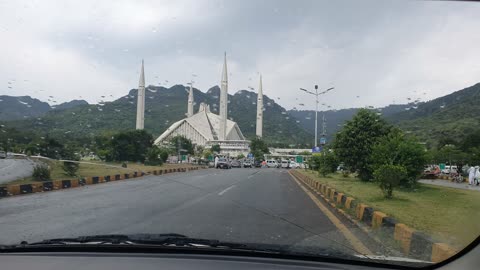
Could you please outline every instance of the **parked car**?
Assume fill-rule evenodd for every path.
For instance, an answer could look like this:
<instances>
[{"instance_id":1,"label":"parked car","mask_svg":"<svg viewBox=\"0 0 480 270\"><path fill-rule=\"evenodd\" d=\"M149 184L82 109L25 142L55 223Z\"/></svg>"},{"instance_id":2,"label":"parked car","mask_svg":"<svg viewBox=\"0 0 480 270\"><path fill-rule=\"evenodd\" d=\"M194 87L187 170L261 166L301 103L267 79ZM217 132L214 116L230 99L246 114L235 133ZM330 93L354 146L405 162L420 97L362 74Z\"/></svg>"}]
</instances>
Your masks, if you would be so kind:
<instances>
[{"instance_id":1,"label":"parked car","mask_svg":"<svg viewBox=\"0 0 480 270\"><path fill-rule=\"evenodd\" d=\"M262 161L260 160L255 160L253 164L254 167L257 168L261 168L262 166Z\"/></svg>"},{"instance_id":2,"label":"parked car","mask_svg":"<svg viewBox=\"0 0 480 270\"><path fill-rule=\"evenodd\" d=\"M294 168L295 169L300 168L300 164L294 161L290 161L290 168Z\"/></svg>"},{"instance_id":3,"label":"parked car","mask_svg":"<svg viewBox=\"0 0 480 270\"><path fill-rule=\"evenodd\" d=\"M286 160L282 160L281 163L281 168L290 168L290 161Z\"/></svg>"},{"instance_id":4,"label":"parked car","mask_svg":"<svg viewBox=\"0 0 480 270\"><path fill-rule=\"evenodd\" d=\"M241 164L240 161L236 160L232 160L230 164L232 168L241 168Z\"/></svg>"},{"instance_id":5,"label":"parked car","mask_svg":"<svg viewBox=\"0 0 480 270\"><path fill-rule=\"evenodd\" d=\"M252 162L248 160L244 162L243 165L244 168L252 168Z\"/></svg>"},{"instance_id":6,"label":"parked car","mask_svg":"<svg viewBox=\"0 0 480 270\"><path fill-rule=\"evenodd\" d=\"M457 172L457 168L459 168L455 165L452 166L448 165L442 170L441 169L441 173L445 174L449 174L453 172L455 173Z\"/></svg>"},{"instance_id":7,"label":"parked car","mask_svg":"<svg viewBox=\"0 0 480 270\"><path fill-rule=\"evenodd\" d=\"M5 152L4 151L0 151L0 159L5 159L7 156Z\"/></svg>"},{"instance_id":8,"label":"parked car","mask_svg":"<svg viewBox=\"0 0 480 270\"><path fill-rule=\"evenodd\" d=\"M270 168L278 168L279 166L279 165L276 160L267 160L266 163L267 167Z\"/></svg>"},{"instance_id":9,"label":"parked car","mask_svg":"<svg viewBox=\"0 0 480 270\"><path fill-rule=\"evenodd\" d=\"M223 158L219 158L217 164L216 168L219 169L217 168L226 169L231 169L231 165L229 161L227 159Z\"/></svg>"}]
</instances>

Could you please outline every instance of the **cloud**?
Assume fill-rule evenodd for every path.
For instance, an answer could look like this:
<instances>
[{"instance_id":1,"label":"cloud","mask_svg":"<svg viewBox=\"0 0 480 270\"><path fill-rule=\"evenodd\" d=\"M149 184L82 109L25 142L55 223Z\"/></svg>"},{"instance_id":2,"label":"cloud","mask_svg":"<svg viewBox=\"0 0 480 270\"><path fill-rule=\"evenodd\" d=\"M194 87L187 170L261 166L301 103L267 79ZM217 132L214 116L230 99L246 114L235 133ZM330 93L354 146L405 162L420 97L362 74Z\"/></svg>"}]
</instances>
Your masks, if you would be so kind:
<instances>
[{"instance_id":1,"label":"cloud","mask_svg":"<svg viewBox=\"0 0 480 270\"><path fill-rule=\"evenodd\" d=\"M408 97L431 99L454 91L478 82L480 52L476 48L480 38L476 33L480 26L480 6L467 2L349 1L200 1L186 0L181 1L62 1L0 2L0 33L3 41L0 45L0 93L11 95L30 95L46 100L51 94L60 102L81 96L91 102L98 102L101 95L118 97L137 86L141 58L145 59L147 84L170 86L177 83L185 84L194 78L196 87L205 91L220 81L223 52L227 50L230 79L230 93L250 87L257 88L259 72L263 75L265 93L287 108L314 109L312 98L299 91L298 87L311 88L317 83L321 89L334 86L335 90L321 98L333 108L386 105L394 102L405 103ZM14 78L15 82L12 89L6 87Z\"/></svg>"}]
</instances>

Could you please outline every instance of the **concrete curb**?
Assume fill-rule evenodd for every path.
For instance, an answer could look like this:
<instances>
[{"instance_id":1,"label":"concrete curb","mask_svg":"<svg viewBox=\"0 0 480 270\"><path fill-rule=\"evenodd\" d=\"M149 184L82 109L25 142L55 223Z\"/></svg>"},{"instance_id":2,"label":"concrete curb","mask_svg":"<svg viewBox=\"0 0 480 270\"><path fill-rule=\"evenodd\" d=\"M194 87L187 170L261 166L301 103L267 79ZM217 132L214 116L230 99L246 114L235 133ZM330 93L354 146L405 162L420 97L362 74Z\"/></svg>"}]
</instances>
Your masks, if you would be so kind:
<instances>
[{"instance_id":1,"label":"concrete curb","mask_svg":"<svg viewBox=\"0 0 480 270\"><path fill-rule=\"evenodd\" d=\"M386 214L376 210L363 203L358 203L355 198L346 196L344 193L337 191L333 188L306 175L297 170L290 170L291 174L308 186L324 199L329 204L350 221L356 225L375 240L380 243L383 241L377 237L372 235L373 232L382 231L385 235L399 244L401 253L409 257L427 261L440 262L452 256L458 252L446 244L433 241L431 237L421 232L415 230L404 224L398 222ZM339 208L340 207L347 209L355 209L355 219L344 210Z\"/></svg>"},{"instance_id":2,"label":"concrete curb","mask_svg":"<svg viewBox=\"0 0 480 270\"><path fill-rule=\"evenodd\" d=\"M197 166L193 167L173 168L143 172L136 172L124 174L119 174L103 176L84 177L84 178L64 180L54 180L42 182L35 182L27 184L17 184L0 186L0 198L36 193L80 187L86 185L91 185L128 179L141 177L147 175L159 175L177 172L186 172L194 170L209 168L204 166Z\"/></svg>"}]
</instances>

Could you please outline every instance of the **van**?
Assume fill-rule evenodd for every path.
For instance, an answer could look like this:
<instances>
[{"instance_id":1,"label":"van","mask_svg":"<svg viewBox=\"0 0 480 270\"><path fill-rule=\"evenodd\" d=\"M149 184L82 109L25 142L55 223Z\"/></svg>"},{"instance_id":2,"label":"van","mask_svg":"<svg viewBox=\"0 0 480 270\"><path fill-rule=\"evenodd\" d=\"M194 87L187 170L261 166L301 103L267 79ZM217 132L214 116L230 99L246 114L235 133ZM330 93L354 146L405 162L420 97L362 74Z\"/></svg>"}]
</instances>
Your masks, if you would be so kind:
<instances>
[{"instance_id":1,"label":"van","mask_svg":"<svg viewBox=\"0 0 480 270\"><path fill-rule=\"evenodd\" d=\"M281 168L290 168L290 162L287 160L282 160L281 163Z\"/></svg>"},{"instance_id":2,"label":"van","mask_svg":"<svg viewBox=\"0 0 480 270\"><path fill-rule=\"evenodd\" d=\"M272 168L278 168L278 163L274 160L267 160L266 163L267 167Z\"/></svg>"}]
</instances>

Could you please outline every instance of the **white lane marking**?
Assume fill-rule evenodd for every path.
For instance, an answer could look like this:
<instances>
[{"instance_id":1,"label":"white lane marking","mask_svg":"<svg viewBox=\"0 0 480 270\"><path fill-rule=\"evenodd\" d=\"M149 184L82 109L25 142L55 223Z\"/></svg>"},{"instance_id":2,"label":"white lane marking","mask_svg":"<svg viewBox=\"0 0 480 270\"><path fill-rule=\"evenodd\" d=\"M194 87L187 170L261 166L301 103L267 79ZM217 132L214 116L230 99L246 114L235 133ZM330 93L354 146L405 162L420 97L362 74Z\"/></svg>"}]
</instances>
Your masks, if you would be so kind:
<instances>
[{"instance_id":1,"label":"white lane marking","mask_svg":"<svg viewBox=\"0 0 480 270\"><path fill-rule=\"evenodd\" d=\"M235 187L235 185L233 185L229 187L218 193L218 195L220 195L221 196L229 190Z\"/></svg>"}]
</instances>

